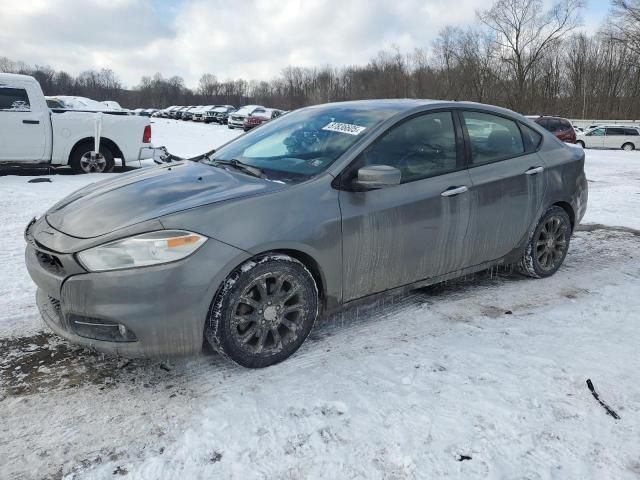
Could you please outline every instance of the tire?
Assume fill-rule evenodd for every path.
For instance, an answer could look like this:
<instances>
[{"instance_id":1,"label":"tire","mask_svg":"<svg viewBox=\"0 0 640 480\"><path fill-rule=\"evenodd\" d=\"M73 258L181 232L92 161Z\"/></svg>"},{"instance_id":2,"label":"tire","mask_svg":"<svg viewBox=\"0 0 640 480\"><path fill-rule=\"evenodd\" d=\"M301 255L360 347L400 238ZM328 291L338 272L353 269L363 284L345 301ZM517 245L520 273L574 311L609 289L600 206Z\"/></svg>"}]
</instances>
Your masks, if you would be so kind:
<instances>
[{"instance_id":1,"label":"tire","mask_svg":"<svg viewBox=\"0 0 640 480\"><path fill-rule=\"evenodd\" d=\"M579 140L576 141L576 145L577 145L584 149L585 147L585 143L583 141Z\"/></svg>"},{"instance_id":2,"label":"tire","mask_svg":"<svg viewBox=\"0 0 640 480\"><path fill-rule=\"evenodd\" d=\"M91 166L87 166L87 162L82 159L94 150L94 144L92 140L91 142L84 142L74 147L69 159L69 164L73 172L77 174L90 173L108 173L112 171L115 165L113 152L107 147L101 144L100 147L100 153L104 158L104 162L99 161L95 164Z\"/></svg>"},{"instance_id":3,"label":"tire","mask_svg":"<svg viewBox=\"0 0 640 480\"><path fill-rule=\"evenodd\" d=\"M622 145L622 150L629 151L633 151L635 148L634 144L629 142L626 143Z\"/></svg>"},{"instance_id":4,"label":"tire","mask_svg":"<svg viewBox=\"0 0 640 480\"><path fill-rule=\"evenodd\" d=\"M561 266L568 251L571 233L571 224L569 216L565 210L557 206L552 206L543 215L530 236L521 261L518 266L521 273L534 278L544 278L553 275Z\"/></svg>"},{"instance_id":5,"label":"tire","mask_svg":"<svg viewBox=\"0 0 640 480\"><path fill-rule=\"evenodd\" d=\"M230 125L228 125L229 130L230 129L234 129L234 127Z\"/></svg>"},{"instance_id":6,"label":"tire","mask_svg":"<svg viewBox=\"0 0 640 480\"><path fill-rule=\"evenodd\" d=\"M252 368L262 368L281 362L297 351L309 334L318 315L318 291L314 278L302 263L288 256L276 254L249 261L236 270L229 276L216 295L211 306L205 329L205 337L213 348L243 367Z\"/></svg>"}]
</instances>

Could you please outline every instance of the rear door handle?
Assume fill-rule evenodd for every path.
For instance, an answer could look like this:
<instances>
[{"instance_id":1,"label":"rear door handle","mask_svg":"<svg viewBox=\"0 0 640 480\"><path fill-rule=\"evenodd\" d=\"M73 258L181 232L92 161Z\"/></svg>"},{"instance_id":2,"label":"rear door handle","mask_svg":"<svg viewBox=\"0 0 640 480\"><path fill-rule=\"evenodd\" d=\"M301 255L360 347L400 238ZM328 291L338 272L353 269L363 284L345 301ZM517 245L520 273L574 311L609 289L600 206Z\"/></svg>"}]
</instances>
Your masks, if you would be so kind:
<instances>
[{"instance_id":1,"label":"rear door handle","mask_svg":"<svg viewBox=\"0 0 640 480\"><path fill-rule=\"evenodd\" d=\"M525 174L530 175L534 175L540 173L544 171L544 167L540 166L536 167L532 167L525 171Z\"/></svg>"},{"instance_id":2,"label":"rear door handle","mask_svg":"<svg viewBox=\"0 0 640 480\"><path fill-rule=\"evenodd\" d=\"M457 187L451 187L447 189L441 193L441 196L446 197L454 196L468 191L468 188L465 186L461 186Z\"/></svg>"},{"instance_id":3,"label":"rear door handle","mask_svg":"<svg viewBox=\"0 0 640 480\"><path fill-rule=\"evenodd\" d=\"M38 124L41 122L37 120L23 120L22 123L25 124Z\"/></svg>"}]
</instances>

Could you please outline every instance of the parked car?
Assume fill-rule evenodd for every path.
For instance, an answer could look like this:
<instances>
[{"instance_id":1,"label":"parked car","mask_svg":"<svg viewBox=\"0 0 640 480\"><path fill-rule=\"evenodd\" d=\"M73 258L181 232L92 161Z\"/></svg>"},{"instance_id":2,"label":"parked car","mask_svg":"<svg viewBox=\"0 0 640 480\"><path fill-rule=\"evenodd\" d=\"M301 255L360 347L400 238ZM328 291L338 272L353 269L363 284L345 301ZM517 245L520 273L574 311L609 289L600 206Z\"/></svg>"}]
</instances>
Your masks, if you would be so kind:
<instances>
[{"instance_id":1,"label":"parked car","mask_svg":"<svg viewBox=\"0 0 640 480\"><path fill-rule=\"evenodd\" d=\"M243 127L245 132L260 125L269 121L281 115L281 110L266 108L256 109L256 110L244 119Z\"/></svg>"},{"instance_id":2,"label":"parked car","mask_svg":"<svg viewBox=\"0 0 640 480\"><path fill-rule=\"evenodd\" d=\"M178 120L181 119L183 112L190 107L186 106L182 106L176 109L171 112L171 118Z\"/></svg>"},{"instance_id":3,"label":"parked car","mask_svg":"<svg viewBox=\"0 0 640 480\"><path fill-rule=\"evenodd\" d=\"M244 119L249 115L255 111L259 109L264 109L264 107L257 105L248 105L242 107L234 112L228 116L228 120L227 124L229 129L240 128L244 128Z\"/></svg>"},{"instance_id":4,"label":"parked car","mask_svg":"<svg viewBox=\"0 0 640 480\"><path fill-rule=\"evenodd\" d=\"M104 100L106 101L102 101L101 103L110 108L117 110L123 110L123 109L120 104L116 101L112 101Z\"/></svg>"},{"instance_id":5,"label":"parked car","mask_svg":"<svg viewBox=\"0 0 640 480\"><path fill-rule=\"evenodd\" d=\"M214 106L216 105L208 105L197 108L193 111L192 120L196 122L204 122L206 116L206 112L216 107Z\"/></svg>"},{"instance_id":6,"label":"parked car","mask_svg":"<svg viewBox=\"0 0 640 480\"><path fill-rule=\"evenodd\" d=\"M54 108L78 111L89 111L93 112L98 111L122 111L122 109L117 109L108 106L103 103L85 97L71 96L58 95L56 96L46 96L45 99L50 108Z\"/></svg>"},{"instance_id":7,"label":"parked car","mask_svg":"<svg viewBox=\"0 0 640 480\"><path fill-rule=\"evenodd\" d=\"M603 126L595 128L579 135L576 143L584 148L605 149L621 149L629 151L640 147L640 131L636 127L616 126Z\"/></svg>"},{"instance_id":8,"label":"parked car","mask_svg":"<svg viewBox=\"0 0 640 480\"><path fill-rule=\"evenodd\" d=\"M200 105L198 106L193 106L189 107L183 111L181 118L183 120L187 121L192 120L194 112L203 107Z\"/></svg>"},{"instance_id":9,"label":"parked car","mask_svg":"<svg viewBox=\"0 0 640 480\"><path fill-rule=\"evenodd\" d=\"M141 117L142 116L151 117L153 114L154 113L158 111L157 109L149 108L150 109L145 109L140 112Z\"/></svg>"},{"instance_id":10,"label":"parked car","mask_svg":"<svg viewBox=\"0 0 640 480\"><path fill-rule=\"evenodd\" d=\"M567 143L576 143L576 132L573 126L569 120L559 117L545 116L541 116L533 120L547 130L554 134L560 140Z\"/></svg>"},{"instance_id":11,"label":"parked car","mask_svg":"<svg viewBox=\"0 0 640 480\"><path fill-rule=\"evenodd\" d=\"M27 270L37 286L37 304L47 326L70 341L125 356L161 356L201 351L204 340L244 367L264 367L282 361L296 351L308 335L317 317L385 292L401 292L504 264L516 264L522 273L537 278L550 277L560 268L569 248L571 234L586 212L587 195L583 150L565 145L537 124L511 111L475 103L409 100L372 100L321 105L297 110L233 140L200 161L182 161L126 174L113 181L94 183L64 199L38 219L33 219L25 229Z\"/></svg>"},{"instance_id":12,"label":"parked car","mask_svg":"<svg viewBox=\"0 0 640 480\"><path fill-rule=\"evenodd\" d=\"M231 113L236 111L235 107L229 105L225 105L216 107L206 112L206 115L204 120L206 124L207 123L215 122L221 124L227 124L229 116Z\"/></svg>"},{"instance_id":13,"label":"parked car","mask_svg":"<svg viewBox=\"0 0 640 480\"><path fill-rule=\"evenodd\" d=\"M131 115L128 111L114 110L104 105L102 110L85 110L86 105L80 105L81 109L69 108L66 97L51 97L46 101L39 84L32 76L0 73L0 164L8 164L30 166L44 164L58 166L69 165L75 173L106 172L113 170L115 157L122 159L123 166L129 161L153 157L154 151L151 145L151 127L148 119ZM94 154L94 136L96 121L102 121L99 155ZM76 101L71 107L79 106Z\"/></svg>"},{"instance_id":14,"label":"parked car","mask_svg":"<svg viewBox=\"0 0 640 480\"><path fill-rule=\"evenodd\" d=\"M171 112L179 107L174 105L163 109L158 112L157 111L157 116L161 118L171 118Z\"/></svg>"}]
</instances>

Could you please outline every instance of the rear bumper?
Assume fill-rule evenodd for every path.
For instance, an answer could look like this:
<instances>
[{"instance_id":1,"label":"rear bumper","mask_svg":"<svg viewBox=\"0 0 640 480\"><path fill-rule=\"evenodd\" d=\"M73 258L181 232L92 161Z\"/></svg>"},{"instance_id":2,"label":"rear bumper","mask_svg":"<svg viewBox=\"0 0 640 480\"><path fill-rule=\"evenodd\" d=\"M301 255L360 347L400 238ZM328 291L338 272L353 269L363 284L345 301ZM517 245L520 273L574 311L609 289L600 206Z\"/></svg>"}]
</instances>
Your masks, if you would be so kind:
<instances>
[{"instance_id":1,"label":"rear bumper","mask_svg":"<svg viewBox=\"0 0 640 480\"><path fill-rule=\"evenodd\" d=\"M167 161L169 154L165 147L154 147L150 146L148 147L142 147L139 151L138 160L153 159L157 163L162 163Z\"/></svg>"},{"instance_id":2,"label":"rear bumper","mask_svg":"<svg viewBox=\"0 0 640 480\"><path fill-rule=\"evenodd\" d=\"M204 327L213 295L233 266L248 258L248 254L210 238L197 252L183 260L158 266L107 272L82 272L69 275L64 271L55 271L39 259L37 247L31 244L27 245L25 255L27 270L37 287L36 302L44 322L54 332L70 341L102 352L130 357L151 357L187 354L200 351L202 347ZM61 255L62 260L68 265L69 259Z\"/></svg>"}]
</instances>

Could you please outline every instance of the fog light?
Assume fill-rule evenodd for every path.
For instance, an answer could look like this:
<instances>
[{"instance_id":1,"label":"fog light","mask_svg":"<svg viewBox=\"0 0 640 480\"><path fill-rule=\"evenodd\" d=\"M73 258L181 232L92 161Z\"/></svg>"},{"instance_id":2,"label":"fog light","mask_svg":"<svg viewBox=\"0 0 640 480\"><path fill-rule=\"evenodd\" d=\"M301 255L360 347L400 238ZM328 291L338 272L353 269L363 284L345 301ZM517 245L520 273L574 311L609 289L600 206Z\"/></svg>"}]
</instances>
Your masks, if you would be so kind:
<instances>
[{"instance_id":1,"label":"fog light","mask_svg":"<svg viewBox=\"0 0 640 480\"><path fill-rule=\"evenodd\" d=\"M124 325L108 320L81 316L74 314L69 314L69 323L72 329L78 335L87 338L98 340L113 342L130 342L137 341L136 335Z\"/></svg>"}]
</instances>

